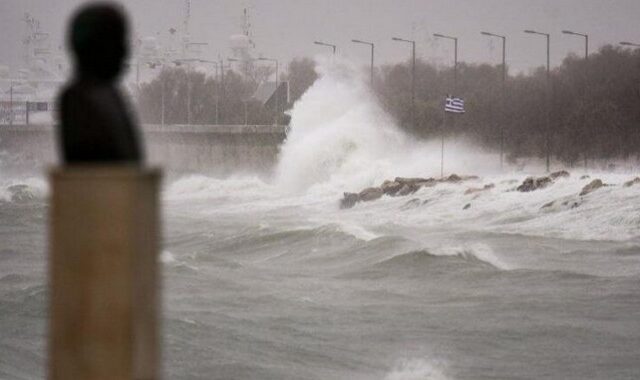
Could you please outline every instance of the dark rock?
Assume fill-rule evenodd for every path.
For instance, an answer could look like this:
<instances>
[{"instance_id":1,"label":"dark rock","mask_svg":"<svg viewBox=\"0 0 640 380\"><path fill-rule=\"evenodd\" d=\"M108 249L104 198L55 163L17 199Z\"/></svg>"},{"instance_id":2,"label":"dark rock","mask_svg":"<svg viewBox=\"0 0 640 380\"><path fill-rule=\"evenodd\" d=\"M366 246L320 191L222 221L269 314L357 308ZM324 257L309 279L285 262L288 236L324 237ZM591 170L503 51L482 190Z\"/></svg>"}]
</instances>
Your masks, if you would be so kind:
<instances>
[{"instance_id":1,"label":"dark rock","mask_svg":"<svg viewBox=\"0 0 640 380\"><path fill-rule=\"evenodd\" d=\"M11 195L11 201L16 202L26 202L35 199L35 196L31 190L28 185L22 184L15 185L9 186L7 190L8 190Z\"/></svg>"},{"instance_id":2,"label":"dark rock","mask_svg":"<svg viewBox=\"0 0 640 380\"><path fill-rule=\"evenodd\" d=\"M403 186L398 193L399 196L405 196L414 193L420 189L420 186L416 184L411 184L407 183L409 184L404 184Z\"/></svg>"},{"instance_id":3,"label":"dark rock","mask_svg":"<svg viewBox=\"0 0 640 380\"><path fill-rule=\"evenodd\" d=\"M421 204L421 202L419 198L414 198L405 203L401 208L402 210L406 210L415 208L420 206Z\"/></svg>"},{"instance_id":4,"label":"dark rock","mask_svg":"<svg viewBox=\"0 0 640 380\"><path fill-rule=\"evenodd\" d=\"M426 199L422 202L422 205L424 205L428 203L429 201L430 200Z\"/></svg>"},{"instance_id":5,"label":"dark rock","mask_svg":"<svg viewBox=\"0 0 640 380\"><path fill-rule=\"evenodd\" d=\"M591 177L588 175L583 175L579 178L582 180L584 179L588 179Z\"/></svg>"},{"instance_id":6,"label":"dark rock","mask_svg":"<svg viewBox=\"0 0 640 380\"><path fill-rule=\"evenodd\" d=\"M582 196L586 195L606 185L599 179L595 179L585 186L583 188L579 195Z\"/></svg>"},{"instance_id":7,"label":"dark rock","mask_svg":"<svg viewBox=\"0 0 640 380\"><path fill-rule=\"evenodd\" d=\"M359 201L368 202L368 201L372 201L378 199L384 195L384 193L382 189L377 187L370 187L372 188L367 188L361 191L358 195Z\"/></svg>"},{"instance_id":8,"label":"dark rock","mask_svg":"<svg viewBox=\"0 0 640 380\"><path fill-rule=\"evenodd\" d=\"M636 184L640 183L640 177L637 177L632 180L628 181L624 183L624 187L630 187Z\"/></svg>"},{"instance_id":9,"label":"dark rock","mask_svg":"<svg viewBox=\"0 0 640 380\"><path fill-rule=\"evenodd\" d=\"M463 207L463 210L466 210L470 208L471 206L471 204L469 203L467 204Z\"/></svg>"},{"instance_id":10,"label":"dark rock","mask_svg":"<svg viewBox=\"0 0 640 380\"><path fill-rule=\"evenodd\" d=\"M359 200L359 195L355 193L351 193L345 192L343 198L340 202L340 207L341 209L345 209L352 208Z\"/></svg>"},{"instance_id":11,"label":"dark rock","mask_svg":"<svg viewBox=\"0 0 640 380\"><path fill-rule=\"evenodd\" d=\"M399 182L386 180L381 186L381 190L382 189L384 194L391 196L395 196L400 190L403 186L403 184Z\"/></svg>"},{"instance_id":12,"label":"dark rock","mask_svg":"<svg viewBox=\"0 0 640 380\"><path fill-rule=\"evenodd\" d=\"M495 187L496 186L492 183L488 184L487 183L484 187L480 188L468 188L465 192L464 194L467 195L485 191L489 190Z\"/></svg>"},{"instance_id":13,"label":"dark rock","mask_svg":"<svg viewBox=\"0 0 640 380\"><path fill-rule=\"evenodd\" d=\"M548 177L541 177L537 178L531 177L527 177L520 186L517 187L517 191L524 192L528 192L544 188L548 186L549 184L554 183L552 179Z\"/></svg>"},{"instance_id":14,"label":"dark rock","mask_svg":"<svg viewBox=\"0 0 640 380\"><path fill-rule=\"evenodd\" d=\"M564 170L560 171L557 171L550 174L549 177L554 180L558 178L566 178L570 177L570 173L568 171Z\"/></svg>"},{"instance_id":15,"label":"dark rock","mask_svg":"<svg viewBox=\"0 0 640 380\"><path fill-rule=\"evenodd\" d=\"M545 204L540 208L542 209L549 208L553 206L555 201L550 201L552 202L549 202Z\"/></svg>"},{"instance_id":16,"label":"dark rock","mask_svg":"<svg viewBox=\"0 0 640 380\"><path fill-rule=\"evenodd\" d=\"M459 182L463 180L463 178L455 174L451 174L450 176L446 177L441 180L442 182L455 183Z\"/></svg>"},{"instance_id":17,"label":"dark rock","mask_svg":"<svg viewBox=\"0 0 640 380\"><path fill-rule=\"evenodd\" d=\"M423 186L431 186L435 185L436 180L432 178L410 178L396 177L393 182L397 182L403 184L401 185Z\"/></svg>"}]
</instances>

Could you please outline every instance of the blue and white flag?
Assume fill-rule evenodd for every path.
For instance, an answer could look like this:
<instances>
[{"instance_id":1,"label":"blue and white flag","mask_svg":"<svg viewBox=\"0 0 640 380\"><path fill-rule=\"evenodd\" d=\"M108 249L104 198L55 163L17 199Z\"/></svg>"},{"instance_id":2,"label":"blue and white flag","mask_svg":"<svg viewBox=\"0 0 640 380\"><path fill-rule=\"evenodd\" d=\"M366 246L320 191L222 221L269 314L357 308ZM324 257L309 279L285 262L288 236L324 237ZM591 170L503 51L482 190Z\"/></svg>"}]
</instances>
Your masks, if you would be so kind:
<instances>
[{"instance_id":1,"label":"blue and white flag","mask_svg":"<svg viewBox=\"0 0 640 380\"><path fill-rule=\"evenodd\" d=\"M457 113L465 113L464 106L464 99L448 96L447 95L445 106L445 110L446 112Z\"/></svg>"}]
</instances>

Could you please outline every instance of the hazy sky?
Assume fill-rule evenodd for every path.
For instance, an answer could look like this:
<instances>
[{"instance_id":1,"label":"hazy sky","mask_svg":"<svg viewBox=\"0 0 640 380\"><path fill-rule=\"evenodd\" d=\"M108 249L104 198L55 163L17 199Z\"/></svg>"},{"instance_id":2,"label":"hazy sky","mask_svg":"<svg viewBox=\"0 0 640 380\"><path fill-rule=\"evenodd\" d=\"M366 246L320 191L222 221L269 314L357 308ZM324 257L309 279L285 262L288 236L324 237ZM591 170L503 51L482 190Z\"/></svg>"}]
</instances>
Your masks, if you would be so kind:
<instances>
[{"instance_id":1,"label":"hazy sky","mask_svg":"<svg viewBox=\"0 0 640 380\"><path fill-rule=\"evenodd\" d=\"M209 42L203 58L229 57L229 36L240 32L242 8L249 7L257 53L287 61L298 56L312 56L329 51L313 44L314 39L337 44L339 53L368 65L369 53L368 47L350 42L354 38L376 42L376 63L398 62L407 59L410 53L409 46L390 40L394 36L416 40L418 57L443 64L453 62L453 46L449 41L436 41L431 35L435 32L459 37L459 61L497 63L500 59L500 43L479 34L482 29L508 36L508 63L515 71L527 70L545 63L545 44L543 38L524 34L523 29L534 29L552 34L552 64L558 64L570 52L583 54L583 39L561 34L561 30L568 29L589 34L592 51L605 44L628 40L640 42L640 0L352 0L191 0L191 40ZM71 11L83 0L0 0L0 64L18 65L21 58L20 41L24 33L23 13L31 12L58 44L62 44L66 22ZM185 7L185 0L120 0L129 11L135 30L139 36L165 34L169 27L181 28Z\"/></svg>"}]
</instances>

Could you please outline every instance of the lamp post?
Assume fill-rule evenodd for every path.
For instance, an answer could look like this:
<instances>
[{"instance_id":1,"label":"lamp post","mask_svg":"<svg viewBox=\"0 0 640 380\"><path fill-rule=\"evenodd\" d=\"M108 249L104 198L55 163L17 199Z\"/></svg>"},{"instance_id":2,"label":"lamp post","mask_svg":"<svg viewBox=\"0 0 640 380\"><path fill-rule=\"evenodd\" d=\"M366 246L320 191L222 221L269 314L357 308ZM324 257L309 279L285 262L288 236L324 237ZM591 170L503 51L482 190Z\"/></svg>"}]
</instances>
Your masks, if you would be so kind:
<instances>
[{"instance_id":1,"label":"lamp post","mask_svg":"<svg viewBox=\"0 0 640 380\"><path fill-rule=\"evenodd\" d=\"M640 44L627 41L623 41L618 43L623 46L630 47L640 48Z\"/></svg>"},{"instance_id":2,"label":"lamp post","mask_svg":"<svg viewBox=\"0 0 640 380\"><path fill-rule=\"evenodd\" d=\"M314 44L322 46L324 46L332 48L333 55L337 54L336 53L336 49L337 47L336 45L323 42L319 41L314 41Z\"/></svg>"},{"instance_id":3,"label":"lamp post","mask_svg":"<svg viewBox=\"0 0 640 380\"><path fill-rule=\"evenodd\" d=\"M279 116L280 112L279 107L279 82L278 78L279 64L277 59L260 57L256 60L275 62L275 80L276 84L274 93L276 98L275 103L276 112L275 117L275 125L279 125ZM335 48L334 46L334 50L335 52Z\"/></svg>"},{"instance_id":4,"label":"lamp post","mask_svg":"<svg viewBox=\"0 0 640 380\"><path fill-rule=\"evenodd\" d=\"M551 105L550 92L551 88L550 83L550 34L546 33L543 33L531 30L525 30L524 32L528 34L533 34L542 36L546 37L547 47L546 75L547 89L547 101L546 124L545 138L546 160L546 169L548 173L550 170L550 111Z\"/></svg>"},{"instance_id":5,"label":"lamp post","mask_svg":"<svg viewBox=\"0 0 640 380\"><path fill-rule=\"evenodd\" d=\"M454 41L454 95L456 91L457 93L457 77L458 55L458 38L456 37L449 36L436 33L432 35L437 38L439 38L448 39Z\"/></svg>"},{"instance_id":6,"label":"lamp post","mask_svg":"<svg viewBox=\"0 0 640 380\"><path fill-rule=\"evenodd\" d=\"M392 40L395 41L403 42L411 44L412 48L412 65L411 88L411 111L412 127L415 131L416 127L415 104L415 66L416 62L415 53L416 52L415 45L415 40L409 40L396 37L393 37Z\"/></svg>"},{"instance_id":7,"label":"lamp post","mask_svg":"<svg viewBox=\"0 0 640 380\"><path fill-rule=\"evenodd\" d=\"M458 38L446 35L436 33L432 36L439 38L448 39L454 41L454 77L453 96L456 96L457 92L457 77L458 55ZM441 136L441 177L444 177L444 132L446 120L446 110L444 110L442 127ZM451 123L455 125L455 118L453 118Z\"/></svg>"},{"instance_id":8,"label":"lamp post","mask_svg":"<svg viewBox=\"0 0 640 380\"><path fill-rule=\"evenodd\" d=\"M579 33L567 30L563 30L562 32L563 34L579 36L580 37L584 37L585 41L585 60L589 59L588 58L589 50L589 37L587 34Z\"/></svg>"},{"instance_id":9,"label":"lamp post","mask_svg":"<svg viewBox=\"0 0 640 380\"><path fill-rule=\"evenodd\" d=\"M496 34L484 31L482 31L481 34L486 36L499 38L502 39L502 81L501 88L502 117L502 124L500 128L500 169L503 170L504 154L504 126L506 122L506 80L507 76L506 59L506 36Z\"/></svg>"},{"instance_id":10,"label":"lamp post","mask_svg":"<svg viewBox=\"0 0 640 380\"><path fill-rule=\"evenodd\" d=\"M368 45L371 47L370 68L370 82L372 87L373 87L374 77L374 47L375 47L374 43L355 39L353 39L352 42L362 44Z\"/></svg>"},{"instance_id":11,"label":"lamp post","mask_svg":"<svg viewBox=\"0 0 640 380\"><path fill-rule=\"evenodd\" d=\"M12 126L13 124L13 116L14 118L13 109L13 88L14 84L12 80L10 83L10 88L9 92L10 96L9 105L9 125Z\"/></svg>"},{"instance_id":12,"label":"lamp post","mask_svg":"<svg viewBox=\"0 0 640 380\"><path fill-rule=\"evenodd\" d=\"M577 36L585 38L585 49L584 56L585 60L584 77L584 98L586 102L588 90L588 66L589 44L589 37L587 34L579 33L567 30L563 30L562 33L564 34ZM585 171L587 168L587 147L585 143L584 161L584 165Z\"/></svg>"}]
</instances>

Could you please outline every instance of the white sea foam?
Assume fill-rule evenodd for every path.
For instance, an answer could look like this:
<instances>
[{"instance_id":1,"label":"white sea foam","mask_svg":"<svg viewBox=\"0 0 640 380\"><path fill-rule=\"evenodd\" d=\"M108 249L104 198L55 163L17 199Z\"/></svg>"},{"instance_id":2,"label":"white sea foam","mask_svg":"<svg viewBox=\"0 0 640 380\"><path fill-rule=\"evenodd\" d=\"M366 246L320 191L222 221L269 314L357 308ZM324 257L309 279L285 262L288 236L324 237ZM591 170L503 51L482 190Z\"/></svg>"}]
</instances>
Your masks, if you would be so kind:
<instances>
[{"instance_id":1,"label":"white sea foam","mask_svg":"<svg viewBox=\"0 0 640 380\"><path fill-rule=\"evenodd\" d=\"M273 184L249 177L220 180L198 175L185 177L171 184L165 192L166 200L211 199L211 207L231 213L284 210L298 227L313 228L339 221L345 232L366 240L384 235L386 226L395 226L393 233L404 235L404 231L423 231L435 228L443 228L506 233L585 240L625 240L640 237L640 186L622 187L621 183L632 178L630 174L592 173L590 179L581 179L582 172L572 173L571 178L560 178L547 188L526 193L513 190L528 175L511 166L501 174L497 172L498 160L497 155L474 148L472 144L463 140L447 141L445 147L445 173L472 174L481 175L480 179L457 184L440 184L432 188L425 188L410 197L384 198L373 202L359 203L353 210L338 210L338 201L345 191L354 192L398 176L438 177L440 169L440 140L417 142L401 131L380 105L355 67L344 61L320 61L318 67L320 77L296 103L292 111L291 132L282 148ZM474 247L458 247L454 254L465 252L502 269L511 267L489 249ZM604 182L615 186L602 188L584 197L578 196L581 188L595 178L601 178ZM490 183L496 185L493 189L470 195L464 193L470 187L480 187ZM542 175L539 166L527 166L529 173ZM421 200L410 207L402 206L413 197ZM440 251L428 246L436 255ZM554 201L551 207L541 207Z\"/></svg>"},{"instance_id":2,"label":"white sea foam","mask_svg":"<svg viewBox=\"0 0 640 380\"><path fill-rule=\"evenodd\" d=\"M440 168L440 140L419 143L399 129L393 119L385 112L361 77L360 72L354 65L344 61L320 61L318 67L320 77L295 104L292 112L291 131L282 149L276 176L277 182L284 190L295 192L305 191L315 186L332 189L353 190L372 185L392 176L436 175ZM491 165L486 164L489 160L479 158L489 156L463 141L447 141L445 155L447 170L479 171L488 169Z\"/></svg>"},{"instance_id":3,"label":"white sea foam","mask_svg":"<svg viewBox=\"0 0 640 380\"><path fill-rule=\"evenodd\" d=\"M508 264L494 253L490 246L480 243L475 243L470 245L458 246L448 246L438 249L431 249L429 252L434 255L453 256L458 256L475 259L489 264L499 269L506 270L513 269L512 265Z\"/></svg>"},{"instance_id":4,"label":"white sea foam","mask_svg":"<svg viewBox=\"0 0 640 380\"><path fill-rule=\"evenodd\" d=\"M171 252L167 250L163 250L160 256L160 261L165 264L175 263L176 261L175 257L174 256Z\"/></svg>"},{"instance_id":5,"label":"white sea foam","mask_svg":"<svg viewBox=\"0 0 640 380\"><path fill-rule=\"evenodd\" d=\"M424 359L408 359L399 361L393 369L385 376L385 380L451 380L452 378L445 375L444 371L440 365Z\"/></svg>"}]
</instances>

